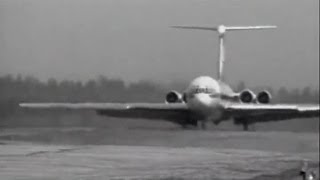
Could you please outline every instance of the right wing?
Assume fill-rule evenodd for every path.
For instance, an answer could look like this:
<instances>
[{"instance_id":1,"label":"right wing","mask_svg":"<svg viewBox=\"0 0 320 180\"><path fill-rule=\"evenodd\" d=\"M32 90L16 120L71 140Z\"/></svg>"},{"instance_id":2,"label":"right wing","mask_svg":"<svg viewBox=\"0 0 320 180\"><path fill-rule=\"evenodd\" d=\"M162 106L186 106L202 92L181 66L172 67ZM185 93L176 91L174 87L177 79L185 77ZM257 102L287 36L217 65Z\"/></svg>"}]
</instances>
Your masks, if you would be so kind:
<instances>
[{"instance_id":1,"label":"right wing","mask_svg":"<svg viewBox=\"0 0 320 180\"><path fill-rule=\"evenodd\" d=\"M191 113L185 103L174 103L170 104L162 103L20 103L20 107L26 108L41 109L55 109L78 110L95 110L98 114L113 117L134 118L157 119L164 119L172 121L179 120L183 120L189 117Z\"/></svg>"},{"instance_id":2,"label":"right wing","mask_svg":"<svg viewBox=\"0 0 320 180\"><path fill-rule=\"evenodd\" d=\"M291 119L298 118L304 118L319 117L319 105L305 105L283 104L251 104L233 103L229 103L225 105L225 110L228 115L237 118L243 118L247 119L251 123L259 122L276 121Z\"/></svg>"}]
</instances>

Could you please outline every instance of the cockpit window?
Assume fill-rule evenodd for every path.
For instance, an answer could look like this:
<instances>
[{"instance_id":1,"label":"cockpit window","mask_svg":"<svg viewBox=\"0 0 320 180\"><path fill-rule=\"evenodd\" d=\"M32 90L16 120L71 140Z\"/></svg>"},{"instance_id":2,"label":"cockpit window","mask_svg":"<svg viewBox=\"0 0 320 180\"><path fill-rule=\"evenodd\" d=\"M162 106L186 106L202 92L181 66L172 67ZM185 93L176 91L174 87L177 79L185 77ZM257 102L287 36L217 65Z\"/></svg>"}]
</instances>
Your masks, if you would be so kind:
<instances>
[{"instance_id":1,"label":"cockpit window","mask_svg":"<svg viewBox=\"0 0 320 180\"><path fill-rule=\"evenodd\" d=\"M195 94L203 93L206 94L211 94L215 93L214 89L209 88L205 87L197 87L195 88L194 88L192 93Z\"/></svg>"}]
</instances>

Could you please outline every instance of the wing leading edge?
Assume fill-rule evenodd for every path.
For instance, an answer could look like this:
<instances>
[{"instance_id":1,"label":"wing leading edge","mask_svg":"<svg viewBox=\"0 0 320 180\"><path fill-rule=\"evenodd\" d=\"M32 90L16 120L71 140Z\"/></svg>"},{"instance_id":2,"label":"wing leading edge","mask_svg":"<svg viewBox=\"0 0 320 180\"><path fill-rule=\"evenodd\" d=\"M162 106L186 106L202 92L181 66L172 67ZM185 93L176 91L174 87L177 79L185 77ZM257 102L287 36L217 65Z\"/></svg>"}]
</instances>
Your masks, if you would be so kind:
<instances>
[{"instance_id":1,"label":"wing leading edge","mask_svg":"<svg viewBox=\"0 0 320 180\"><path fill-rule=\"evenodd\" d=\"M189 110L186 104L182 103L175 103L171 104L161 103L21 103L20 106L25 108L40 109L55 109L78 110L91 110L95 111L99 114L113 117L134 118L157 119L162 119L180 123L178 122L181 120L190 119L190 117L196 118L196 115ZM297 118L302 118L319 117L319 105L306 105L272 104L253 104L231 103L225 103L224 106L225 115L229 117L238 118L246 118L250 123L285 120Z\"/></svg>"},{"instance_id":2,"label":"wing leading edge","mask_svg":"<svg viewBox=\"0 0 320 180\"><path fill-rule=\"evenodd\" d=\"M103 115L114 117L135 118L158 119L163 119L173 121L180 119L185 119L190 116L191 113L185 104L183 103L165 104L167 103L20 103L20 107L26 108L39 109L54 109L77 110L95 110L98 114Z\"/></svg>"},{"instance_id":3,"label":"wing leading edge","mask_svg":"<svg viewBox=\"0 0 320 180\"><path fill-rule=\"evenodd\" d=\"M302 105L280 104L246 104L234 103L230 103L225 105L225 112L230 116L237 118L244 118L248 119L252 123L259 122L276 121L292 119L297 118L304 118L319 117L319 105Z\"/></svg>"}]
</instances>

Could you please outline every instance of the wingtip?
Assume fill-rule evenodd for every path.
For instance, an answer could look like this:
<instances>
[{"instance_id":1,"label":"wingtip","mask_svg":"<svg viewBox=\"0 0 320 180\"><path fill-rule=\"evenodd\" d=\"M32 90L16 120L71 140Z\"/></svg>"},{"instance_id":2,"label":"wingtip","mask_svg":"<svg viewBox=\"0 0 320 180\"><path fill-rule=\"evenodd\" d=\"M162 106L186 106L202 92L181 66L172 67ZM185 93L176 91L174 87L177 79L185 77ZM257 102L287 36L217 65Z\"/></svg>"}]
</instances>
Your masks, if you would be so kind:
<instances>
[{"instance_id":1,"label":"wingtip","mask_svg":"<svg viewBox=\"0 0 320 180\"><path fill-rule=\"evenodd\" d=\"M170 28L183 28L183 26L172 25L170 26L168 27Z\"/></svg>"},{"instance_id":2,"label":"wingtip","mask_svg":"<svg viewBox=\"0 0 320 180\"><path fill-rule=\"evenodd\" d=\"M19 103L19 105L18 103L19 107L24 108L31 108L35 105L32 103Z\"/></svg>"},{"instance_id":3,"label":"wingtip","mask_svg":"<svg viewBox=\"0 0 320 180\"><path fill-rule=\"evenodd\" d=\"M21 107L25 107L27 105L24 103L19 103L18 106Z\"/></svg>"},{"instance_id":4,"label":"wingtip","mask_svg":"<svg viewBox=\"0 0 320 180\"><path fill-rule=\"evenodd\" d=\"M278 26L274 25L268 25L265 27L273 29L278 28Z\"/></svg>"}]
</instances>

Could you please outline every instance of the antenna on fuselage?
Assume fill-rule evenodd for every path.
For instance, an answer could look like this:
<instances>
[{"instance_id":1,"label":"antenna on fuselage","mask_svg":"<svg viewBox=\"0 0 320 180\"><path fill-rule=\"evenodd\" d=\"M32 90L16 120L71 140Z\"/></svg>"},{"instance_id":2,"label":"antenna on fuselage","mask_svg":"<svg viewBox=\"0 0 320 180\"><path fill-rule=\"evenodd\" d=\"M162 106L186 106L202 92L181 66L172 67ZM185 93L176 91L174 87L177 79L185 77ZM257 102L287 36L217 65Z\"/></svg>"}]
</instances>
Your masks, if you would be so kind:
<instances>
[{"instance_id":1,"label":"antenna on fuselage","mask_svg":"<svg viewBox=\"0 0 320 180\"><path fill-rule=\"evenodd\" d=\"M216 27L211 27L191 26L170 26L174 28L185 29L191 29L202 30L217 31L219 35L219 50L218 55L219 59L218 64L218 80L221 81L223 80L223 73L225 58L225 36L227 31L240 30L254 30L269 29L276 28L276 26L269 25L259 26L228 26L220 25Z\"/></svg>"}]
</instances>

